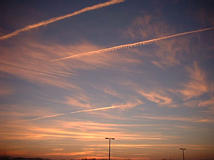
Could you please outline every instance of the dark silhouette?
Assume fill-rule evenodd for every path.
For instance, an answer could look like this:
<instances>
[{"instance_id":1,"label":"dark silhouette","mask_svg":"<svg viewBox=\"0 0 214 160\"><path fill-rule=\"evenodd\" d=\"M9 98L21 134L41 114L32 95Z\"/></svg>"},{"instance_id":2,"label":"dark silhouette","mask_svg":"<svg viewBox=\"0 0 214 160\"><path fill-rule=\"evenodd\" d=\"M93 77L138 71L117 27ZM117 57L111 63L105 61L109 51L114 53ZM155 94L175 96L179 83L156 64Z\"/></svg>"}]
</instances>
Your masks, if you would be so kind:
<instances>
[{"instance_id":1,"label":"dark silhouette","mask_svg":"<svg viewBox=\"0 0 214 160\"><path fill-rule=\"evenodd\" d=\"M180 148L180 149L183 153L183 160L184 160L184 150L185 152L186 148Z\"/></svg>"},{"instance_id":2,"label":"dark silhouette","mask_svg":"<svg viewBox=\"0 0 214 160\"><path fill-rule=\"evenodd\" d=\"M115 138L104 138L109 140L109 160L110 160L110 153L111 147L110 149L111 144L111 140L115 140Z\"/></svg>"}]
</instances>

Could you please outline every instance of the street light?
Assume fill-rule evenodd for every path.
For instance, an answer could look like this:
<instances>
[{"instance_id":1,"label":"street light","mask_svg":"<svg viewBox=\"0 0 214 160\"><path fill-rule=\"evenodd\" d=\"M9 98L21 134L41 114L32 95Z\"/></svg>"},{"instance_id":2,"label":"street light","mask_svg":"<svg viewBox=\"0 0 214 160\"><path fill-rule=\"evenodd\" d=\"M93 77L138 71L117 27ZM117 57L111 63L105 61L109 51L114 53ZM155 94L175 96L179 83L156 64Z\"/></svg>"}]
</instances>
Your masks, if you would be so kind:
<instances>
[{"instance_id":1,"label":"street light","mask_svg":"<svg viewBox=\"0 0 214 160\"><path fill-rule=\"evenodd\" d=\"M111 144L111 140L115 140L115 138L104 138L109 140L109 160L110 160L110 152L111 146L110 148Z\"/></svg>"},{"instance_id":2,"label":"street light","mask_svg":"<svg viewBox=\"0 0 214 160\"><path fill-rule=\"evenodd\" d=\"M183 160L184 160L184 151L187 149L185 148L180 148L181 152L182 150L183 156Z\"/></svg>"}]
</instances>

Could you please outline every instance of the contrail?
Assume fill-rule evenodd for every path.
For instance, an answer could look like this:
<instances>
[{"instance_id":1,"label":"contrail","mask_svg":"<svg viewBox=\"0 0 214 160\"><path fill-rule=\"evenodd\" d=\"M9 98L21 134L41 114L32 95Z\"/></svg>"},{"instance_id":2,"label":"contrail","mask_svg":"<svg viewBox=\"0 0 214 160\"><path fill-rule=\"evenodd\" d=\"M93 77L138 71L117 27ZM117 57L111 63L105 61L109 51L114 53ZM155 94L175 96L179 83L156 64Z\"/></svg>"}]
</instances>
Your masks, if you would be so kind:
<instances>
[{"instance_id":1,"label":"contrail","mask_svg":"<svg viewBox=\"0 0 214 160\"><path fill-rule=\"evenodd\" d=\"M72 13L67 14L62 16L56 17L43 21L40 22L35 24L29 25L25 27L14 31L14 32L1 36L0 39L1 40L7 39L15 36L22 32L28 31L33 29L38 28L42 26L48 25L48 24L68 18L72 17L76 15L78 15L82 13L98 9L112 5L119 3L121 3L125 1L126 0L110 0L110 1L98 4L81 9Z\"/></svg>"},{"instance_id":2,"label":"contrail","mask_svg":"<svg viewBox=\"0 0 214 160\"><path fill-rule=\"evenodd\" d=\"M213 30L214 28L214 27L208 27L210 28L205 28L197 30L190 31L186 32L179 33L170 35L157 38L156 38L149 40L142 41L138 42L125 44L112 47L88 52L78 54L69 56L67 57L60 58L52 60L53 62L54 60L54 62L68 59L77 58L83 56L87 56L100 53L113 51L118 50L123 48L127 48L136 47L142 45L144 45L152 43L163 40L173 38L182 36L195 33L202 32L210 30Z\"/></svg>"},{"instance_id":3,"label":"contrail","mask_svg":"<svg viewBox=\"0 0 214 160\"><path fill-rule=\"evenodd\" d=\"M96 108L84 110L75 111L66 113L62 113L58 114L50 115L45 116L32 119L30 121L40 120L45 119L57 117L66 115L67 114L72 114L79 113L90 112L97 111L106 110L118 108L132 107L137 105L141 103L139 102L135 102L137 103L129 104L130 103L121 105L115 105L107 107Z\"/></svg>"}]
</instances>

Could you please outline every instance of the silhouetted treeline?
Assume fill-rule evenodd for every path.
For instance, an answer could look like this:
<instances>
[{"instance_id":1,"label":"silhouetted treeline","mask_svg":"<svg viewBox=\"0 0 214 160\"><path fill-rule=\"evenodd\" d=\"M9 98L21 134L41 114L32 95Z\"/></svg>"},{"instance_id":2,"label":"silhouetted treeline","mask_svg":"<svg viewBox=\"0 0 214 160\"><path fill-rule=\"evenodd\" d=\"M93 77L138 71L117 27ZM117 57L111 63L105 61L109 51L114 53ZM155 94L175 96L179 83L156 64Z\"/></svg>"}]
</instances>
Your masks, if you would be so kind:
<instances>
[{"instance_id":1,"label":"silhouetted treeline","mask_svg":"<svg viewBox=\"0 0 214 160\"><path fill-rule=\"evenodd\" d=\"M17 157L4 156L0 156L0 160L50 160L52 159L38 158L31 158ZM86 158L82 158L81 160L108 160L106 159L100 159L92 158L88 159ZM77 160L77 159L69 159L72 160ZM80 160L79 158L78 160L79 160Z\"/></svg>"},{"instance_id":2,"label":"silhouetted treeline","mask_svg":"<svg viewBox=\"0 0 214 160\"><path fill-rule=\"evenodd\" d=\"M85 158L80 160L108 160L106 159L99 159L93 158L89 159Z\"/></svg>"},{"instance_id":3,"label":"silhouetted treeline","mask_svg":"<svg viewBox=\"0 0 214 160\"><path fill-rule=\"evenodd\" d=\"M31 158L17 157L4 156L0 156L0 160L49 160L51 159L37 158Z\"/></svg>"}]
</instances>

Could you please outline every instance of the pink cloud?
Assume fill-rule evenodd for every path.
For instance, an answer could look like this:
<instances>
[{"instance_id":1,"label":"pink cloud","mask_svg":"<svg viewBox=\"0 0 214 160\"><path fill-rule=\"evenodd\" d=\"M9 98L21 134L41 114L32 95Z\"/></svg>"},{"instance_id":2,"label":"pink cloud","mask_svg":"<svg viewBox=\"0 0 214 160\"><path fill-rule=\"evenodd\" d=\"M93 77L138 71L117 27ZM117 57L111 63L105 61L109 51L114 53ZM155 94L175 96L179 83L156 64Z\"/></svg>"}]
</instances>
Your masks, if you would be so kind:
<instances>
[{"instance_id":1,"label":"pink cloud","mask_svg":"<svg viewBox=\"0 0 214 160\"><path fill-rule=\"evenodd\" d=\"M206 79L205 72L201 69L200 68L196 62L195 61L192 68L188 67L187 70L188 74L189 72L190 79L185 85L184 83L184 88L178 91L184 96L185 99L189 99L191 98L200 96L209 91L208 86Z\"/></svg>"},{"instance_id":2,"label":"pink cloud","mask_svg":"<svg viewBox=\"0 0 214 160\"><path fill-rule=\"evenodd\" d=\"M0 83L0 96L7 96L13 94L15 91L11 86L3 84L4 83Z\"/></svg>"},{"instance_id":3,"label":"pink cloud","mask_svg":"<svg viewBox=\"0 0 214 160\"><path fill-rule=\"evenodd\" d=\"M151 92L146 92L142 90L137 91L140 93L138 94L140 94L150 101L161 105L168 105L172 103L172 99L171 98L167 96L153 91Z\"/></svg>"}]
</instances>

